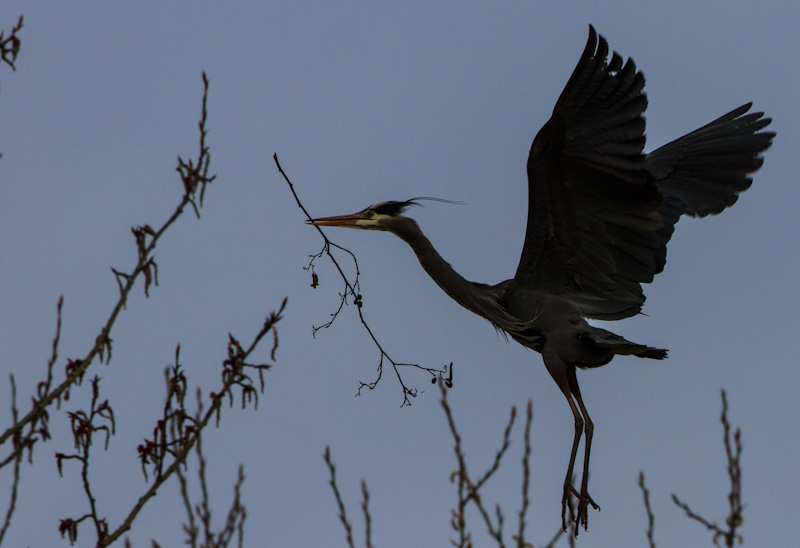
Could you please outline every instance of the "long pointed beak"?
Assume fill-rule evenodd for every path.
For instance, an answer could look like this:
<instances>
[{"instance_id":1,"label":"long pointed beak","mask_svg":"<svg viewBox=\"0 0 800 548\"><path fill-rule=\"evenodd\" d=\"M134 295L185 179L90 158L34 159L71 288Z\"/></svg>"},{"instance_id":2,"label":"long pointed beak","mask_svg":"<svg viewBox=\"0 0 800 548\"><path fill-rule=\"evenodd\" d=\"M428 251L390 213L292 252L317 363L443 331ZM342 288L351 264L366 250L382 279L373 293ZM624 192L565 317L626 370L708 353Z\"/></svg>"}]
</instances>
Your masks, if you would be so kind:
<instances>
[{"instance_id":1,"label":"long pointed beak","mask_svg":"<svg viewBox=\"0 0 800 548\"><path fill-rule=\"evenodd\" d=\"M319 218L305 221L306 224L318 226L332 226L355 227L358 221L362 220L363 218L360 214L356 213L357 214L352 214L337 216Z\"/></svg>"}]
</instances>

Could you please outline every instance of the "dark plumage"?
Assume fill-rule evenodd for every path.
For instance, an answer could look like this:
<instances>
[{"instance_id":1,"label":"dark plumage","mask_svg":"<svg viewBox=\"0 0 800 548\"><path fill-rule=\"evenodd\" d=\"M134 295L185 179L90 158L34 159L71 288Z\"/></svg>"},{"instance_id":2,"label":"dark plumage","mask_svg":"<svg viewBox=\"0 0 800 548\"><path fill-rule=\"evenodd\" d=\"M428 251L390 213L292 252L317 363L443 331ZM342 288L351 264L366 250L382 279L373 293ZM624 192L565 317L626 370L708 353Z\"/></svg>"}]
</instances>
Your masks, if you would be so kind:
<instances>
[{"instance_id":1,"label":"dark plumage","mask_svg":"<svg viewBox=\"0 0 800 548\"><path fill-rule=\"evenodd\" d=\"M769 147L775 134L762 130L772 121L761 113L749 113L749 103L648 154L643 154L646 100L644 78L630 58L626 62L615 52L608 61L608 43L590 27L589 38L578 64L556 104L551 117L534 138L528 160L529 207L526 234L520 261L514 278L492 286L466 281L439 255L414 220L399 215L419 198L401 202L381 202L352 215L315 219L312 224L389 231L408 242L428 274L455 301L485 319L523 345L542 353L544 364L566 398L575 417L575 435L562 497L562 524L566 529L566 511L579 526L587 527L588 505L597 507L586 489L593 425L582 401L575 369L603 366L619 354L661 360L668 351L636 343L606 330L589 325L585 319L617 320L638 314L645 300L641 284L650 282L665 266L666 246L681 215L702 216L719 213L731 205L752 182L750 175L762 165L761 153ZM583 475L579 492L570 483L581 435L585 435ZM578 496L577 510L573 510L572 495Z\"/></svg>"}]
</instances>

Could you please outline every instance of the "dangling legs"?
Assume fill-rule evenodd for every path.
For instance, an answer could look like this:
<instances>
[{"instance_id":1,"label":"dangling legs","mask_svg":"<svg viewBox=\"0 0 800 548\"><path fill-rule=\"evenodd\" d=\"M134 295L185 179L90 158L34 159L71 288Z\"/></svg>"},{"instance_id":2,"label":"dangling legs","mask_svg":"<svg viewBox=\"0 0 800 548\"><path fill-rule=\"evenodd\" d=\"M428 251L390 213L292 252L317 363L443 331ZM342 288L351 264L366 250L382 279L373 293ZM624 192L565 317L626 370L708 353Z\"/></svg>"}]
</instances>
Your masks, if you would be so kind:
<instances>
[{"instance_id":1,"label":"dangling legs","mask_svg":"<svg viewBox=\"0 0 800 548\"><path fill-rule=\"evenodd\" d=\"M568 508L571 522L577 518L573 509L571 499L573 493L577 493L572 485L573 471L580 439L584 429L584 420L573 399L570 383L570 369L572 378L575 374L573 366L569 365L557 356L549 352L546 347L542 353L544 364L566 398L574 417L575 430L568 468L564 482L561 513L563 530L567 532L566 513Z\"/></svg>"},{"instance_id":2,"label":"dangling legs","mask_svg":"<svg viewBox=\"0 0 800 548\"><path fill-rule=\"evenodd\" d=\"M588 527L588 503L595 509L599 510L599 507L588 494L588 486L589 464L591 445L593 433L593 423L590 418L582 400L576 376L576 372L574 367L568 369L567 373L570 390L577 403L584 420L585 446L583 473L580 492L578 495L579 502L577 512L577 518L576 537L581 524L586 530ZM570 406L574 408L574 404Z\"/></svg>"},{"instance_id":3,"label":"dangling legs","mask_svg":"<svg viewBox=\"0 0 800 548\"><path fill-rule=\"evenodd\" d=\"M573 413L575 422L575 433L568 467L565 479L562 500L562 510L561 514L562 520L562 529L567 532L566 515L566 510L569 508L570 520L574 521L576 516L572 506L571 495L575 490L572 484L574 465L581 436L584 430L584 421L575 405L568 390L565 395Z\"/></svg>"}]
</instances>

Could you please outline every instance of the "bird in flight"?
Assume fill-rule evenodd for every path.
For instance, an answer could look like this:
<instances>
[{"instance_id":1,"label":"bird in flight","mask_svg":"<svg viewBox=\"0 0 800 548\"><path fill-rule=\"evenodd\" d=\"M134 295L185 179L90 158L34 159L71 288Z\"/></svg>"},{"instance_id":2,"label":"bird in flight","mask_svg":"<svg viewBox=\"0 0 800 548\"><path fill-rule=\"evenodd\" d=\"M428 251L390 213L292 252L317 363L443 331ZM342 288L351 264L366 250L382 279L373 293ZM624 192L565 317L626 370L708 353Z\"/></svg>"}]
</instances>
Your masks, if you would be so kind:
<instances>
[{"instance_id":1,"label":"bird in flight","mask_svg":"<svg viewBox=\"0 0 800 548\"><path fill-rule=\"evenodd\" d=\"M544 364L566 399L574 416L575 433L562 493L562 527L567 530L566 511L578 530L588 526L588 506L599 508L588 492L589 459L594 428L581 396L575 370L607 365L617 354L660 360L667 356L667 350L632 342L607 330L590 325L586 319L617 320L639 314L645 300L641 284L650 282L665 266L667 244L681 215L700 217L719 213L731 206L752 183L750 175L763 164L761 153L770 147L774 132L762 131L771 121L760 112L748 113L751 103L741 106L702 127L651 152L644 153L646 96L643 91L645 79L631 58L626 61L615 51L610 57L607 41L590 26L587 44L550 117L533 140L527 163L528 187L528 220L521 258L513 278L494 285L470 282L455 271L439 254L414 220L400 214L426 198L380 202L351 215L312 219L309 224L391 232L409 244L425 271L456 302L487 320L521 344L542 354ZM571 484L581 436L584 440L582 480L578 490Z\"/></svg>"}]
</instances>

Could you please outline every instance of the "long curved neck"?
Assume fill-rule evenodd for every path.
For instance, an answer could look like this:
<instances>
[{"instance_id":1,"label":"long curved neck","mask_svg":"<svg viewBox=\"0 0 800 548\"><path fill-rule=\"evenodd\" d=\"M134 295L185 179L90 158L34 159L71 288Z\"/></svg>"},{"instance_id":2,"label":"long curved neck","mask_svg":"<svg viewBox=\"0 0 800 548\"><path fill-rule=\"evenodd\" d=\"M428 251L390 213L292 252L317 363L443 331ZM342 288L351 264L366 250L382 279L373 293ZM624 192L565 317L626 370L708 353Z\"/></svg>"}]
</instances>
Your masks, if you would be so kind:
<instances>
[{"instance_id":1,"label":"long curved neck","mask_svg":"<svg viewBox=\"0 0 800 548\"><path fill-rule=\"evenodd\" d=\"M450 264L445 261L422 232L417 223L412 219L404 217L393 217L384 221L385 226L394 234L409 244L417 256L422 267L435 282L453 299L467 309L492 321L488 314L485 299L490 296L489 286L468 281L455 271Z\"/></svg>"}]
</instances>

